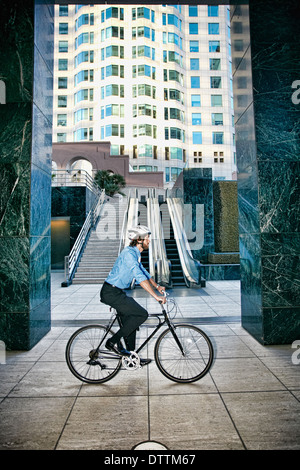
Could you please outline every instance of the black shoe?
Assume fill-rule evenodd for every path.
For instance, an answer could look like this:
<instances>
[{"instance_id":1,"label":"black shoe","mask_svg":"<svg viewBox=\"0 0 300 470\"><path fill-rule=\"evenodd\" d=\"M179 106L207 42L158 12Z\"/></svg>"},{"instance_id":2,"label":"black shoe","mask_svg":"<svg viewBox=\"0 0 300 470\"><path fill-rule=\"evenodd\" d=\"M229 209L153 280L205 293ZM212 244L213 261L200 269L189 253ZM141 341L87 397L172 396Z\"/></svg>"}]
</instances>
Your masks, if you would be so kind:
<instances>
[{"instance_id":1,"label":"black shoe","mask_svg":"<svg viewBox=\"0 0 300 470\"><path fill-rule=\"evenodd\" d=\"M140 365L143 366L149 364L151 361L151 359L144 359L140 358Z\"/></svg>"},{"instance_id":2,"label":"black shoe","mask_svg":"<svg viewBox=\"0 0 300 470\"><path fill-rule=\"evenodd\" d=\"M106 341L105 347L111 351L112 351L121 356L130 356L131 352L122 347L120 348L115 344L113 343L109 340Z\"/></svg>"}]
</instances>

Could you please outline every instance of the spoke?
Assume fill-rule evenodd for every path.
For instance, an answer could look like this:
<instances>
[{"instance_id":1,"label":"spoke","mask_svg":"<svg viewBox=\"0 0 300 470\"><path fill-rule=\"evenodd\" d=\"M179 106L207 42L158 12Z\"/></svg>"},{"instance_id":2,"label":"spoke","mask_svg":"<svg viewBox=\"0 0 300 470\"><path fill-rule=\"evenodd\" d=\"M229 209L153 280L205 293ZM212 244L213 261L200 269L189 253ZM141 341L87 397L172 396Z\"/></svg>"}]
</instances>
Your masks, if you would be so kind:
<instances>
[{"instance_id":1,"label":"spoke","mask_svg":"<svg viewBox=\"0 0 300 470\"><path fill-rule=\"evenodd\" d=\"M195 327L186 325L182 325L175 328L175 332L183 349L183 355L171 331L164 333L159 341L159 346L157 352L158 365L163 373L172 380L185 381L192 381L202 376L205 372L210 359L210 350L208 342L199 329Z\"/></svg>"}]
</instances>

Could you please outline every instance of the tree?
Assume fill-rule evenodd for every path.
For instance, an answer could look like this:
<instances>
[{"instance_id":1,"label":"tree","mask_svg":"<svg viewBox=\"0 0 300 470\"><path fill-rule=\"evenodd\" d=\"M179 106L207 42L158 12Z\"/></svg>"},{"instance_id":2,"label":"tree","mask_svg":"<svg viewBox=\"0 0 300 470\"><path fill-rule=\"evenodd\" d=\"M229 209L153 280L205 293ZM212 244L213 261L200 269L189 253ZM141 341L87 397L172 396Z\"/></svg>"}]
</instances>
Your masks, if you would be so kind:
<instances>
[{"instance_id":1,"label":"tree","mask_svg":"<svg viewBox=\"0 0 300 470\"><path fill-rule=\"evenodd\" d=\"M104 189L106 194L109 196L112 196L117 193L124 195L120 190L126 186L125 180L123 176L119 174L110 173L109 171L105 170L98 170L94 178L95 183L99 186L100 189Z\"/></svg>"}]
</instances>

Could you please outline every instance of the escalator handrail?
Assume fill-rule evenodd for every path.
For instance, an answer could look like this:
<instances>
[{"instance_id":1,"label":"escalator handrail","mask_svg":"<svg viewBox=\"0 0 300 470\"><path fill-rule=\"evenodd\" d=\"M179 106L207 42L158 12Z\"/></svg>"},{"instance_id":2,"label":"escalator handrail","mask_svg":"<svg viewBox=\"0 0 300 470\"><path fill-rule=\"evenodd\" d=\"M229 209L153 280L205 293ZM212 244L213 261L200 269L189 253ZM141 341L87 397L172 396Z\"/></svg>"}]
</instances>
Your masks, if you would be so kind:
<instances>
[{"instance_id":1,"label":"escalator handrail","mask_svg":"<svg viewBox=\"0 0 300 470\"><path fill-rule=\"evenodd\" d=\"M160 214L160 210L158 200L153 189L148 190L147 213L147 219L150 226L152 235L151 249L149 253L149 258L150 274L155 278L157 282L169 286L171 285L171 264L167 257L162 224Z\"/></svg>"},{"instance_id":2,"label":"escalator handrail","mask_svg":"<svg viewBox=\"0 0 300 470\"><path fill-rule=\"evenodd\" d=\"M167 197L166 199L174 233L174 237L176 241L177 246L181 264L186 284L189 285L190 283L199 285L201 282L201 263L197 260L192 257L191 251L181 219L177 209L175 200L171 197Z\"/></svg>"}]
</instances>

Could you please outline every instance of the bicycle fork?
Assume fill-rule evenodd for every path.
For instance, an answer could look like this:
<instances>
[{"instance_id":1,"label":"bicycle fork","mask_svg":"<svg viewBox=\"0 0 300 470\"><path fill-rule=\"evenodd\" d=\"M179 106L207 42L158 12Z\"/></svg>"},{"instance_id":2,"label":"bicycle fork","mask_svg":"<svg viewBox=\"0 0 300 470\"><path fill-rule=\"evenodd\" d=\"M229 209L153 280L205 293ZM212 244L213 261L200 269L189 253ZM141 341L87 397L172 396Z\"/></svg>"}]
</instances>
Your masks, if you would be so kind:
<instances>
[{"instance_id":1,"label":"bicycle fork","mask_svg":"<svg viewBox=\"0 0 300 470\"><path fill-rule=\"evenodd\" d=\"M176 330L174 326L170 321L168 318L167 314L163 306L162 307L162 311L165 317L166 322L173 336L175 341L181 352L184 357L185 355L185 353L181 343L176 333Z\"/></svg>"}]
</instances>

